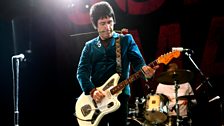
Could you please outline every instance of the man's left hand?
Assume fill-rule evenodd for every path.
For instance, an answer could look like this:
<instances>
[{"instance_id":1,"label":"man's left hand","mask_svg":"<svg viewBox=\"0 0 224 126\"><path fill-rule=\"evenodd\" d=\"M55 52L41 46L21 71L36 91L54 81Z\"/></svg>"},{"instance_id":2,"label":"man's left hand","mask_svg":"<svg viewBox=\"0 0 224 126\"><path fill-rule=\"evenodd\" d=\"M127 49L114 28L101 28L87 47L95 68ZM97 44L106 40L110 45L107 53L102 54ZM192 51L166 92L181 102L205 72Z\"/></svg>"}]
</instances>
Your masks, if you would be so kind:
<instances>
[{"instance_id":1,"label":"man's left hand","mask_svg":"<svg viewBox=\"0 0 224 126\"><path fill-rule=\"evenodd\" d=\"M149 66L144 66L142 67L143 73L146 79L147 78L151 78L155 73L156 69L160 68L159 67L159 65L154 66L153 68Z\"/></svg>"}]
</instances>

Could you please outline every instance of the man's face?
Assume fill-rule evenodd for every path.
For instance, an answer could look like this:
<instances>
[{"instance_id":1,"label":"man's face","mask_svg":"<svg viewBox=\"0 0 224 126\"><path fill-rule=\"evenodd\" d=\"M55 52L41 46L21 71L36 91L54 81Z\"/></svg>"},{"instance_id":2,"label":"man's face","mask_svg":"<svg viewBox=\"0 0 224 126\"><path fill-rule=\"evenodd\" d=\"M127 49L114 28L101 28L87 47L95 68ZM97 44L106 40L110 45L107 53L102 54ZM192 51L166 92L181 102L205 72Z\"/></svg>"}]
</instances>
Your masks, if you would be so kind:
<instances>
[{"instance_id":1,"label":"man's face","mask_svg":"<svg viewBox=\"0 0 224 126\"><path fill-rule=\"evenodd\" d=\"M97 30L99 34L99 35L103 41L104 40L112 37L112 35L114 28L114 22L112 17L108 17L108 15L106 18L102 18L98 20L97 25Z\"/></svg>"}]
</instances>

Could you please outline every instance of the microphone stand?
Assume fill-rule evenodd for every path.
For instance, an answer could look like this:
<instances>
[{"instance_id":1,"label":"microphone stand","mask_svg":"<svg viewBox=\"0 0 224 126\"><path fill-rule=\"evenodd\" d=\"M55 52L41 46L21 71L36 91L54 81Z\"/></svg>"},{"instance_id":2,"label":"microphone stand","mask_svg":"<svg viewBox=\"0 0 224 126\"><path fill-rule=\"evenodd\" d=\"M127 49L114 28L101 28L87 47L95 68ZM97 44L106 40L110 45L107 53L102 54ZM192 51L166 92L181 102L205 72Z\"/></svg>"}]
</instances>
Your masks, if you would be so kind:
<instances>
[{"instance_id":1,"label":"microphone stand","mask_svg":"<svg viewBox=\"0 0 224 126\"><path fill-rule=\"evenodd\" d=\"M14 126L19 126L19 71L20 59L22 62L22 59L20 58L14 57L13 55L12 60L12 65L13 81L13 92L14 108ZM14 72L14 58L15 60L16 72Z\"/></svg>"},{"instance_id":2,"label":"microphone stand","mask_svg":"<svg viewBox=\"0 0 224 126\"><path fill-rule=\"evenodd\" d=\"M213 87L211 83L210 82L206 76L205 78L205 75L203 73L195 63L191 57L191 54L187 52L185 52L185 55L188 56L188 57L195 67L200 73L200 74L203 78L203 80L204 78L203 83L207 82L205 83L209 84L210 87Z\"/></svg>"},{"instance_id":3,"label":"microphone stand","mask_svg":"<svg viewBox=\"0 0 224 126\"><path fill-rule=\"evenodd\" d=\"M191 54L187 52L185 52L185 55L188 56L188 57L195 67L200 73L200 74L204 80L203 81L196 89L196 90L200 88L204 83L206 83L212 88L213 88L212 84L210 82L206 76L205 78L205 75L203 73L195 63L191 57ZM222 106L223 107L221 102L220 106L221 112L221 119L223 115L222 113L222 108L223 110ZM219 98L221 97L217 96L215 97L219 97Z\"/></svg>"},{"instance_id":4,"label":"microphone stand","mask_svg":"<svg viewBox=\"0 0 224 126\"><path fill-rule=\"evenodd\" d=\"M223 112L223 106L224 100L222 99L221 98L220 105L220 111L221 115L220 113L221 119L220 118L221 122L221 125L223 126L224 124L224 115L223 117L224 113L223 115L224 110Z\"/></svg>"},{"instance_id":5,"label":"microphone stand","mask_svg":"<svg viewBox=\"0 0 224 126\"><path fill-rule=\"evenodd\" d=\"M79 33L70 35L70 37L74 37L83 35L87 35L91 34L102 33L106 31L99 31L101 32L95 31L93 31L91 32ZM122 33L122 31L120 30L114 30L114 32L118 32Z\"/></svg>"}]
</instances>

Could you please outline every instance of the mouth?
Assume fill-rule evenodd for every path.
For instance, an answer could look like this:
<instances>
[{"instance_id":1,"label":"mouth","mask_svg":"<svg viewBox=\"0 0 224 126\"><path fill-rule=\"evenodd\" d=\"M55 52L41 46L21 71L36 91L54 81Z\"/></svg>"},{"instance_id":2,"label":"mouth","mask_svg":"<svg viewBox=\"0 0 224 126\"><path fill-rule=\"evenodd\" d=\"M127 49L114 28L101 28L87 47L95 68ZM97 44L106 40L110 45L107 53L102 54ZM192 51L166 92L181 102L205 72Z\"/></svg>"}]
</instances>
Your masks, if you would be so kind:
<instances>
[{"instance_id":1,"label":"mouth","mask_svg":"<svg viewBox=\"0 0 224 126\"><path fill-rule=\"evenodd\" d=\"M112 30L104 30L106 31L102 31L98 32L102 34L103 33L109 34L113 32Z\"/></svg>"}]
</instances>

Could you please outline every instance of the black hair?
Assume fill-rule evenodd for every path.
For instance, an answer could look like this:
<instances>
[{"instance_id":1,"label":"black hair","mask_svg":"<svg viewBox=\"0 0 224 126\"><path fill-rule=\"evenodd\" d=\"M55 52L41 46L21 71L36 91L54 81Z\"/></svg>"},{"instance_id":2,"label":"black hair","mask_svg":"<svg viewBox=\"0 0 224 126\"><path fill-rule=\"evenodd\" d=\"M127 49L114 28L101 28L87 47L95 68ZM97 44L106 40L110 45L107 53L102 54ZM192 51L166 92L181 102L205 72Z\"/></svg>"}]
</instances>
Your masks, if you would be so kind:
<instances>
[{"instance_id":1,"label":"black hair","mask_svg":"<svg viewBox=\"0 0 224 126\"><path fill-rule=\"evenodd\" d=\"M113 9L109 3L105 1L101 1L101 2L96 3L91 6L90 11L90 16L91 20L90 18L92 24L95 29L97 28L97 23L99 19L108 17L112 17L114 21L114 23L116 22L115 19L115 15Z\"/></svg>"}]
</instances>

